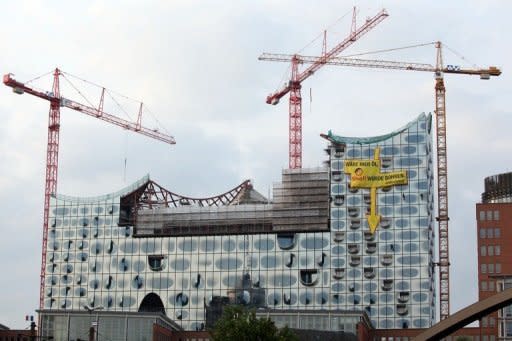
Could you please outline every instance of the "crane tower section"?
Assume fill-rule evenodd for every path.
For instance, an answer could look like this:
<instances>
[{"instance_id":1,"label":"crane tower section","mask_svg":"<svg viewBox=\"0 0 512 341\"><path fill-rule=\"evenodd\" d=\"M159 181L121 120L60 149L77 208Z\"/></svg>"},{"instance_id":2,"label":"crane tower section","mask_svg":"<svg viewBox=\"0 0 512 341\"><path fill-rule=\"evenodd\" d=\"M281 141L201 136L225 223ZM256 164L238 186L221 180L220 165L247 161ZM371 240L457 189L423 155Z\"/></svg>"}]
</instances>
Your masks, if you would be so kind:
<instances>
[{"instance_id":1,"label":"crane tower section","mask_svg":"<svg viewBox=\"0 0 512 341\"><path fill-rule=\"evenodd\" d=\"M44 281L46 270L46 255L48 236L48 228L50 205L50 199L57 194L58 166L59 141L60 123L60 108L65 107L75 110L121 127L169 144L175 144L174 137L161 133L156 130L141 126L142 104L141 104L137 122L133 123L103 111L104 96L105 88L103 88L99 105L96 108L62 97L60 91L60 76L63 76L63 72L57 68L53 72L53 82L52 91L42 91L14 79L12 74L8 74L4 75L3 80L4 84L12 88L14 93L21 94L27 93L50 102L46 166L45 188L44 201L42 254L40 278L40 308L43 308L44 290Z\"/></svg>"},{"instance_id":2,"label":"crane tower section","mask_svg":"<svg viewBox=\"0 0 512 341\"><path fill-rule=\"evenodd\" d=\"M330 60L338 55L366 33L372 29L388 16L388 13L383 9L373 17L366 20L364 24L357 28L355 17L356 12L354 8L351 32L348 37L328 51L326 51L324 43L324 51L321 57L313 62L311 65L301 72L298 71L299 58L291 58L291 80L280 90L267 96L266 103L276 105L283 96L290 93L289 102L289 169L302 168L302 108L301 83L312 75ZM266 60L260 57L259 60Z\"/></svg>"}]
</instances>

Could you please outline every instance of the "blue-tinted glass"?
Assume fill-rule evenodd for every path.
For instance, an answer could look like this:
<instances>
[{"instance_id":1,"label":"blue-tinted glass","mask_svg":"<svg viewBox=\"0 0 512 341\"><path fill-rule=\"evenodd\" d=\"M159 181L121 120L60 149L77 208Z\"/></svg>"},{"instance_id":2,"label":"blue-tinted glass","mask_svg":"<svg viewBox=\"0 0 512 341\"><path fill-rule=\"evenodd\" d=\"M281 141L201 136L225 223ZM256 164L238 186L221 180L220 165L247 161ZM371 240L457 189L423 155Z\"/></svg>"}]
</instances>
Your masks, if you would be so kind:
<instances>
[{"instance_id":1,"label":"blue-tinted glass","mask_svg":"<svg viewBox=\"0 0 512 341\"><path fill-rule=\"evenodd\" d=\"M402 277L417 277L419 272L417 269L408 268L404 268L397 271Z\"/></svg>"},{"instance_id":2,"label":"blue-tinted glass","mask_svg":"<svg viewBox=\"0 0 512 341\"><path fill-rule=\"evenodd\" d=\"M265 251L272 250L274 247L274 241L270 239L264 238L265 239L260 239L256 240L255 244L255 248L258 250Z\"/></svg>"},{"instance_id":3,"label":"blue-tinted glass","mask_svg":"<svg viewBox=\"0 0 512 341\"><path fill-rule=\"evenodd\" d=\"M356 157L360 157L361 155L361 153L359 149L349 149L347 153L348 157L354 158Z\"/></svg>"},{"instance_id":4,"label":"blue-tinted glass","mask_svg":"<svg viewBox=\"0 0 512 341\"><path fill-rule=\"evenodd\" d=\"M415 143L422 142L426 139L425 138L424 134L411 134L407 136L406 135L405 140L410 143Z\"/></svg>"},{"instance_id":5,"label":"blue-tinted glass","mask_svg":"<svg viewBox=\"0 0 512 341\"><path fill-rule=\"evenodd\" d=\"M230 252L235 250L236 246L236 242L232 239L228 239L223 241L223 250L227 252Z\"/></svg>"},{"instance_id":6,"label":"blue-tinted glass","mask_svg":"<svg viewBox=\"0 0 512 341\"><path fill-rule=\"evenodd\" d=\"M345 248L343 246L339 245L332 248L332 253L336 255L340 255L345 253Z\"/></svg>"},{"instance_id":7,"label":"blue-tinted glass","mask_svg":"<svg viewBox=\"0 0 512 341\"><path fill-rule=\"evenodd\" d=\"M169 262L171 268L177 271L182 271L187 270L190 266L190 261L186 258L176 258L178 259L174 259Z\"/></svg>"},{"instance_id":8,"label":"blue-tinted glass","mask_svg":"<svg viewBox=\"0 0 512 341\"><path fill-rule=\"evenodd\" d=\"M397 257L398 264L399 263L405 265L415 265L420 263L421 259L421 257L416 255L408 255L410 256L405 256Z\"/></svg>"},{"instance_id":9,"label":"blue-tinted glass","mask_svg":"<svg viewBox=\"0 0 512 341\"><path fill-rule=\"evenodd\" d=\"M193 239L186 239L188 240L183 240L178 243L178 247L183 251L188 252L196 251L198 247L197 242L197 240Z\"/></svg>"},{"instance_id":10,"label":"blue-tinted glass","mask_svg":"<svg viewBox=\"0 0 512 341\"><path fill-rule=\"evenodd\" d=\"M402 148L404 154L412 154L416 153L417 149L416 147L411 145L407 145Z\"/></svg>"},{"instance_id":11,"label":"blue-tinted glass","mask_svg":"<svg viewBox=\"0 0 512 341\"><path fill-rule=\"evenodd\" d=\"M418 238L418 233L415 231L401 231L399 234L399 238L403 240L413 240Z\"/></svg>"},{"instance_id":12,"label":"blue-tinted glass","mask_svg":"<svg viewBox=\"0 0 512 341\"><path fill-rule=\"evenodd\" d=\"M398 211L399 211L399 214L404 215L413 215L417 214L418 210L418 208L414 206L406 206L404 207L400 207Z\"/></svg>"},{"instance_id":13,"label":"blue-tinted glass","mask_svg":"<svg viewBox=\"0 0 512 341\"><path fill-rule=\"evenodd\" d=\"M324 238L322 238L318 236L312 236L306 238L301 241L301 244L302 248L309 249L322 249L328 245L328 240Z\"/></svg>"},{"instance_id":14,"label":"blue-tinted glass","mask_svg":"<svg viewBox=\"0 0 512 341\"><path fill-rule=\"evenodd\" d=\"M397 219L395 225L400 228L408 227L409 223L409 220L407 219Z\"/></svg>"},{"instance_id":15,"label":"blue-tinted glass","mask_svg":"<svg viewBox=\"0 0 512 341\"><path fill-rule=\"evenodd\" d=\"M232 257L224 257L220 259L215 261L215 265L217 269L224 270L233 270L238 268L242 265L242 261L238 258Z\"/></svg>"},{"instance_id":16,"label":"blue-tinted glass","mask_svg":"<svg viewBox=\"0 0 512 341\"><path fill-rule=\"evenodd\" d=\"M399 149L396 147L390 146L386 146L382 148L381 149L381 155L384 156L391 156L399 154Z\"/></svg>"},{"instance_id":17,"label":"blue-tinted glass","mask_svg":"<svg viewBox=\"0 0 512 341\"><path fill-rule=\"evenodd\" d=\"M413 301L416 302L422 302L427 300L428 296L426 293L417 293L413 294Z\"/></svg>"}]
</instances>

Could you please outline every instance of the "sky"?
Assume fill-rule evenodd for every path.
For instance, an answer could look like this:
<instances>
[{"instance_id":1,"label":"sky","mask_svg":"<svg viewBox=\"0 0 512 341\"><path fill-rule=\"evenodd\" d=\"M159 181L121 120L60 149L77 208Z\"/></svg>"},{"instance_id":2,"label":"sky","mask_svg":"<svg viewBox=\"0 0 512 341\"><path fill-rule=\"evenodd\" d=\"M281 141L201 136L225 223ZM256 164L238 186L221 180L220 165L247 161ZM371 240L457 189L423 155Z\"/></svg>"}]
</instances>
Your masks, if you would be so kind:
<instances>
[{"instance_id":1,"label":"sky","mask_svg":"<svg viewBox=\"0 0 512 341\"><path fill-rule=\"evenodd\" d=\"M145 103L142 124L171 133L178 144L171 146L128 131L68 109L61 109L58 193L76 196L94 196L117 191L149 173L161 186L179 194L202 197L223 193L249 178L260 192L266 195L288 165L288 96L275 106L266 105L265 98L289 77L289 64L257 61L262 52L319 55L321 51L321 34L326 28L328 49L344 39L349 33L352 6L358 6L358 24L385 7L390 16L344 51L344 56L439 41L445 43L444 63L466 67L495 65L503 69L503 75L483 82L478 76L454 75L445 76L449 183L451 313L477 300L477 257L475 204L480 201L485 176L512 171L512 111L510 107L512 48L510 44L512 3L504 1L333 1L273 0L251 1L92 1L20 0L0 3L0 73L13 73L23 83L57 68ZM18 96L4 85L0 86L0 265L0 323L12 328L26 328L25 315L35 314L38 305L48 113L49 103L29 95ZM342 136L370 136L388 133L408 123L421 113L434 111L434 79L432 73L325 66L303 83L303 167L318 167L328 157L322 152L327 142L318 136L330 130ZM431 45L359 57L435 64L435 47ZM62 96L99 104L99 89L69 76L82 95L76 93L68 82L62 80ZM125 111L135 120L138 103L119 97ZM52 78L45 76L30 84L51 91ZM112 113L126 119L125 113L111 102Z\"/></svg>"}]
</instances>

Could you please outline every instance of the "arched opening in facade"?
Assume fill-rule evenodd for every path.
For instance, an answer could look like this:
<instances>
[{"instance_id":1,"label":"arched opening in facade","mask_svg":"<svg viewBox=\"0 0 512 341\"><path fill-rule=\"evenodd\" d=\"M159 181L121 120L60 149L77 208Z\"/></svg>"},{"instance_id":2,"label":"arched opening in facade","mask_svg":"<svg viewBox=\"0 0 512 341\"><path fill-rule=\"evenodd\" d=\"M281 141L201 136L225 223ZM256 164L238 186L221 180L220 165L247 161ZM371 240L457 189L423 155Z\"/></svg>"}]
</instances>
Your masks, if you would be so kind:
<instances>
[{"instance_id":1,"label":"arched opening in facade","mask_svg":"<svg viewBox=\"0 0 512 341\"><path fill-rule=\"evenodd\" d=\"M138 311L141 312L160 312L164 314L165 316L165 309L162 301L158 295L154 293L148 293L144 298L141 303Z\"/></svg>"}]
</instances>

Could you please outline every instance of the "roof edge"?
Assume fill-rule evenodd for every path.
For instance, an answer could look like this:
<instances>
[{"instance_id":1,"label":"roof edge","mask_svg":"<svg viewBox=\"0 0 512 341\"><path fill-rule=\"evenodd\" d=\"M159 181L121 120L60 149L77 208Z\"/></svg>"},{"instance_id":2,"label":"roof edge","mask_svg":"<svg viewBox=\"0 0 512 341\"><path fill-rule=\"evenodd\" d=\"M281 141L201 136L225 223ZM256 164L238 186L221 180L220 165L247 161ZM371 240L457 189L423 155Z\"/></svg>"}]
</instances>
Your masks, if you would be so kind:
<instances>
[{"instance_id":1,"label":"roof edge","mask_svg":"<svg viewBox=\"0 0 512 341\"><path fill-rule=\"evenodd\" d=\"M424 112L419 115L414 120L409 122L404 126L390 133L382 135L369 137L351 137L341 136L333 134L330 129L327 134L321 134L320 136L335 144L368 144L380 142L386 140L403 132L412 126L413 124L422 119L427 119L431 120L431 114L427 115Z\"/></svg>"},{"instance_id":2,"label":"roof edge","mask_svg":"<svg viewBox=\"0 0 512 341\"><path fill-rule=\"evenodd\" d=\"M132 192L146 183L150 181L150 176L151 175L147 174L141 178L133 183L115 192L107 194L97 196L83 197L72 196L60 194L52 195L52 197L58 200L69 201L73 201L83 203L87 203L99 201L103 201L111 199L125 195Z\"/></svg>"}]
</instances>

